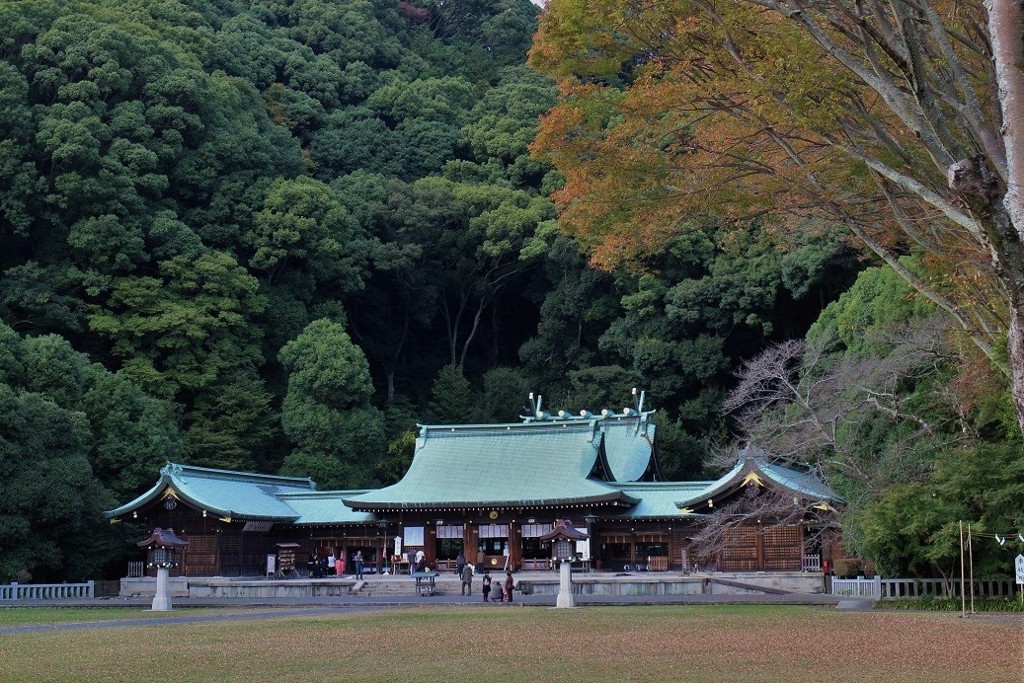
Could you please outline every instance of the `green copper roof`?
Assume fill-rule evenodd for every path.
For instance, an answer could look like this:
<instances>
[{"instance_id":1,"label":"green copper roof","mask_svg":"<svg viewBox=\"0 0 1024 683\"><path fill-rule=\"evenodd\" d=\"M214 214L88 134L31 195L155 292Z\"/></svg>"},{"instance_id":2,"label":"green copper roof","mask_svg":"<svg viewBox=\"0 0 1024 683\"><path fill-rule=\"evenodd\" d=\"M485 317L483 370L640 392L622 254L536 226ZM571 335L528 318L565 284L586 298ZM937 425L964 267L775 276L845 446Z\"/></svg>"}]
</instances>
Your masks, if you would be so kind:
<instances>
[{"instance_id":1,"label":"green copper roof","mask_svg":"<svg viewBox=\"0 0 1024 683\"><path fill-rule=\"evenodd\" d=\"M279 494L279 499L286 504L299 515L293 522L298 525L321 524L323 525L373 523L377 521L377 517L371 513L354 511L343 503L344 498L367 493L368 490L358 490L287 493Z\"/></svg>"},{"instance_id":2,"label":"green copper roof","mask_svg":"<svg viewBox=\"0 0 1024 683\"><path fill-rule=\"evenodd\" d=\"M375 510L451 508L456 507L525 507L583 503L632 505L637 502L621 491L588 477L598 458L601 436L597 420L575 420L562 422L536 422L499 425L423 426L417 440L414 460L402 481L389 487L345 499L346 504L356 509Z\"/></svg>"},{"instance_id":3,"label":"green copper roof","mask_svg":"<svg viewBox=\"0 0 1024 683\"><path fill-rule=\"evenodd\" d=\"M104 513L109 518L122 516L156 500L171 495L199 509L205 510L220 517L267 520L293 521L300 515L276 496L283 493L315 491L315 485L311 479L234 472L169 463L160 470L160 477L155 486L132 501L118 508Z\"/></svg>"},{"instance_id":4,"label":"green copper roof","mask_svg":"<svg viewBox=\"0 0 1024 683\"><path fill-rule=\"evenodd\" d=\"M654 453L653 449L655 426L646 414L641 417L620 417L606 418L601 422L604 433L604 447L606 460L611 478L617 482L629 482L639 480L649 468Z\"/></svg>"},{"instance_id":5,"label":"green copper roof","mask_svg":"<svg viewBox=\"0 0 1024 683\"><path fill-rule=\"evenodd\" d=\"M631 482L633 483L611 484L630 496L639 500L636 506L614 516L634 519L643 518L691 518L703 516L692 513L684 513L677 502L681 499L704 490L707 486L707 482Z\"/></svg>"},{"instance_id":6,"label":"green copper roof","mask_svg":"<svg viewBox=\"0 0 1024 683\"><path fill-rule=\"evenodd\" d=\"M704 489L678 501L678 505L682 508L692 506L740 487L752 476L764 483L766 479L804 498L823 502L843 500L822 481L812 474L770 463L761 449L745 449L740 452L738 461L732 469L716 481L706 484Z\"/></svg>"},{"instance_id":7,"label":"green copper roof","mask_svg":"<svg viewBox=\"0 0 1024 683\"><path fill-rule=\"evenodd\" d=\"M630 419L588 417L496 425L422 426L412 465L400 483L382 489L317 492L311 479L242 473L170 463L161 469L158 483L136 499L104 514L112 518L120 517L170 496L222 518L286 522L300 525L367 524L378 520L372 511L468 508L526 508L586 506L590 512L611 517L672 519L696 515L686 510L736 490L752 481L762 485L776 485L809 500L828 502L841 500L826 484L811 474L769 462L761 450L745 449L733 469L714 482L605 482L591 478L600 457L609 475L626 479L642 476L654 458L649 439L654 427L633 415Z\"/></svg>"}]
</instances>

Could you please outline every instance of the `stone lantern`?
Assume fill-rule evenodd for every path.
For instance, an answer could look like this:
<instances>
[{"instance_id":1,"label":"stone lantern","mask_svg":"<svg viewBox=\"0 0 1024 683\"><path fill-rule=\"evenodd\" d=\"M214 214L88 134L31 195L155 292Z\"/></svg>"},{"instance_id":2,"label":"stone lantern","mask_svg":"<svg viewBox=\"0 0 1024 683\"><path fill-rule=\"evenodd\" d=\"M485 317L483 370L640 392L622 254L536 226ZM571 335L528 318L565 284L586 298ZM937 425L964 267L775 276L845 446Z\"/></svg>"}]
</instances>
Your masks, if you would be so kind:
<instances>
[{"instance_id":1,"label":"stone lantern","mask_svg":"<svg viewBox=\"0 0 1024 683\"><path fill-rule=\"evenodd\" d=\"M169 569L178 566L177 551L187 546L188 542L177 536L172 529L155 528L149 537L137 543L138 547L145 548L152 553L149 565L157 568L157 582L155 594L151 610L156 611L168 611L172 610L172 604L169 583Z\"/></svg>"},{"instance_id":2,"label":"stone lantern","mask_svg":"<svg viewBox=\"0 0 1024 683\"><path fill-rule=\"evenodd\" d=\"M539 540L549 540L552 544L552 559L559 564L560 578L560 584L556 602L556 608L570 608L575 607L575 602L572 592L571 583L571 564L576 554L575 550L576 542L590 538L587 534L575 529L570 520L564 519L555 520L555 525L552 531L541 536Z\"/></svg>"}]
</instances>

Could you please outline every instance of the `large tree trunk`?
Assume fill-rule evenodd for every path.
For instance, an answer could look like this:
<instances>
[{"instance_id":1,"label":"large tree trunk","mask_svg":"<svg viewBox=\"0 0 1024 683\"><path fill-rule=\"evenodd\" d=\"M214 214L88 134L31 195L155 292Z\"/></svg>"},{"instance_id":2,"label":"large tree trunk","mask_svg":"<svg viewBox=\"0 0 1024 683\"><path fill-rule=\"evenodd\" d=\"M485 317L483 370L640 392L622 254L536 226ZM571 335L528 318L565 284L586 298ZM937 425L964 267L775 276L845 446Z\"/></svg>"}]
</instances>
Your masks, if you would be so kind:
<instances>
[{"instance_id":1,"label":"large tree trunk","mask_svg":"<svg viewBox=\"0 0 1024 683\"><path fill-rule=\"evenodd\" d=\"M982 156L959 161L950 167L949 185L970 208L983 227L991 249L992 264L1006 294L1010 317L1007 333L1009 365L1005 370L1010 382L1011 395L1020 430L1024 435L1024 243L1020 234L1022 223L1015 223L1013 215L1006 207L1010 202L1000 179Z\"/></svg>"},{"instance_id":2,"label":"large tree trunk","mask_svg":"<svg viewBox=\"0 0 1024 683\"><path fill-rule=\"evenodd\" d=\"M1006 190L1000 207L1005 213L1007 225L1002 232L1008 242L1001 251L1008 257L1000 266L1000 275L1008 291L1011 309L1008 336L1012 398L1022 433L1024 433L1024 245L1024 139L1024 19L1020 0L985 0L1002 121L1001 131L1006 155Z\"/></svg>"},{"instance_id":3,"label":"large tree trunk","mask_svg":"<svg viewBox=\"0 0 1024 683\"><path fill-rule=\"evenodd\" d=\"M986 0L985 4L988 15L989 30L998 91L998 97L1003 120L1002 133L1006 156L1006 184L1005 207L1021 239L1024 240L1024 165L1024 41L1022 37L1024 22L1020 0Z\"/></svg>"},{"instance_id":4,"label":"large tree trunk","mask_svg":"<svg viewBox=\"0 0 1024 683\"><path fill-rule=\"evenodd\" d=\"M1024 313L1021 309L1023 304L1017 304L1011 311L1008 340L1009 354L1011 365L1011 393L1021 432L1024 433Z\"/></svg>"},{"instance_id":5,"label":"large tree trunk","mask_svg":"<svg viewBox=\"0 0 1024 683\"><path fill-rule=\"evenodd\" d=\"M1024 435L1024 244L1020 237L1021 223L1014 223L1012 214L1006 210L1007 196L994 198L992 219L995 227L990 233L999 240L995 242L999 257L996 269L1008 296L1010 313L1007 334L1011 396L1021 432Z\"/></svg>"}]
</instances>

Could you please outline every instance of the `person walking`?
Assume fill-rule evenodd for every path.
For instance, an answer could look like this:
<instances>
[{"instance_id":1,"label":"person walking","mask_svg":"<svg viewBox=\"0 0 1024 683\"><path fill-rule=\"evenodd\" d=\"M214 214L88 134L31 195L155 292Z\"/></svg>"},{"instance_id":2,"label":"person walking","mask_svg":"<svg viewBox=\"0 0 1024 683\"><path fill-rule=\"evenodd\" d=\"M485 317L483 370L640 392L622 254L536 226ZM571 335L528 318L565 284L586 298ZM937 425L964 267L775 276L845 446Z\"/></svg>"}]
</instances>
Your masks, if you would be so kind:
<instances>
[{"instance_id":1,"label":"person walking","mask_svg":"<svg viewBox=\"0 0 1024 683\"><path fill-rule=\"evenodd\" d=\"M483 602L488 602L489 598L492 588L492 580L487 570L484 570L482 581L482 590Z\"/></svg>"},{"instance_id":2,"label":"person walking","mask_svg":"<svg viewBox=\"0 0 1024 683\"><path fill-rule=\"evenodd\" d=\"M361 550L358 550L354 558L355 567L356 571L356 580L363 580L363 571L364 559Z\"/></svg>"},{"instance_id":3,"label":"person walking","mask_svg":"<svg viewBox=\"0 0 1024 683\"><path fill-rule=\"evenodd\" d=\"M472 588L473 566L467 563L464 563L461 571L461 579L462 583L461 590L461 595L472 596Z\"/></svg>"}]
</instances>

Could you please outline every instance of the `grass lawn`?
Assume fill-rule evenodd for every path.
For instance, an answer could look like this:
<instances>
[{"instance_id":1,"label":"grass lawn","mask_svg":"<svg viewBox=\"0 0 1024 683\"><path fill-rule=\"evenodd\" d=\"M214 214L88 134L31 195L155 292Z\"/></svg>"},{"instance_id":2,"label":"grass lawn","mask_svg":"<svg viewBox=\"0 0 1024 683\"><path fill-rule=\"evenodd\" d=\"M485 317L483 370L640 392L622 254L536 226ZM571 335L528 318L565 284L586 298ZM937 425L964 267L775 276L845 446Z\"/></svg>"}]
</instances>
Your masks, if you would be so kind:
<instances>
[{"instance_id":1,"label":"grass lawn","mask_svg":"<svg viewBox=\"0 0 1024 683\"><path fill-rule=\"evenodd\" d=\"M74 622L109 621L128 619L161 618L173 618L191 614L213 614L243 611L238 609L198 608L168 612L153 612L140 607L84 608L6 608L0 609L0 627L9 626Z\"/></svg>"},{"instance_id":2,"label":"grass lawn","mask_svg":"<svg viewBox=\"0 0 1024 683\"><path fill-rule=\"evenodd\" d=\"M1019 621L1003 622L938 613L851 612L820 608L756 606L687 606L591 608L567 610L527 607L440 606L367 612L210 623L181 623L0 635L0 681L7 683L42 683L48 681L213 681L226 683L264 681L571 681L575 682L634 681L756 682L899 681L1011 683L1022 680L1023 635Z\"/></svg>"}]
</instances>

